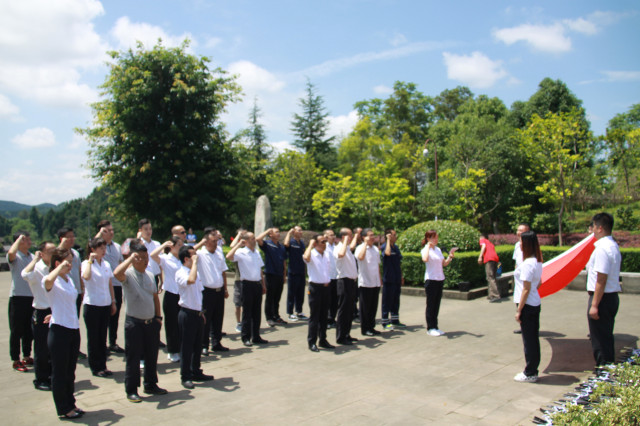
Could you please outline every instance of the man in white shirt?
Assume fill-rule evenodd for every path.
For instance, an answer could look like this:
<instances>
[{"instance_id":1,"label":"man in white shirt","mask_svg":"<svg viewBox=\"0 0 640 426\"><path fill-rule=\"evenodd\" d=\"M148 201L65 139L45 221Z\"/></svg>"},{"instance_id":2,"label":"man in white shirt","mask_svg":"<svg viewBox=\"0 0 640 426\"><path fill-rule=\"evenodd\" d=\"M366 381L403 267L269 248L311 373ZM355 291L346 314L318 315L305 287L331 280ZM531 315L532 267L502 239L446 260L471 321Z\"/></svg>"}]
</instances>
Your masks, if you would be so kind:
<instances>
[{"instance_id":1,"label":"man in white shirt","mask_svg":"<svg viewBox=\"0 0 640 426\"><path fill-rule=\"evenodd\" d=\"M256 249L256 240L255 235L251 232L246 232L241 235L239 244L235 245L228 253L226 257L229 261L237 262L242 280L242 326L241 337L244 345L249 347L253 344L268 344L267 340L261 338L260 331L262 295L266 293L266 286L262 269L264 265L262 258Z\"/></svg>"},{"instance_id":2,"label":"man in white shirt","mask_svg":"<svg viewBox=\"0 0 640 426\"><path fill-rule=\"evenodd\" d=\"M227 267L218 245L219 233L212 227L206 227L203 239L204 246L198 250L198 273L204 287L202 307L205 319L205 325L203 334L202 355L208 355L209 342L211 337L211 347L213 351L225 352L230 350L221 344L224 313L224 303L228 295L225 271Z\"/></svg>"},{"instance_id":3,"label":"man in white shirt","mask_svg":"<svg viewBox=\"0 0 640 426\"><path fill-rule=\"evenodd\" d=\"M157 240L152 240L152 235L153 231L152 226L149 220L145 218L138 221L138 229L137 238L141 239L146 248L148 253L151 253L161 245ZM161 290L161 268L153 259L149 258L147 269L153 275L159 291Z\"/></svg>"},{"instance_id":4,"label":"man in white shirt","mask_svg":"<svg viewBox=\"0 0 640 426\"><path fill-rule=\"evenodd\" d=\"M597 365L615 363L615 354L613 330L616 316L619 306L619 299L618 294L621 290L619 279L621 262L621 256L618 245L611 236L614 222L613 216L608 213L598 213L593 218L593 232L597 241L594 244L595 248L587 265L587 289L589 296L588 322L594 358Z\"/></svg>"},{"instance_id":5,"label":"man in white shirt","mask_svg":"<svg viewBox=\"0 0 640 426\"><path fill-rule=\"evenodd\" d=\"M520 238L523 233L531 230L530 224L523 222L518 225L516 233L518 238L518 240L514 246L514 251L512 257L515 263L514 272L514 278L515 280L517 275L516 271L517 269L523 261L523 253L521 247L521 242ZM520 328L513 330L513 334L521 334L522 332ZM519 303L518 302L514 300L515 303Z\"/></svg>"},{"instance_id":6,"label":"man in white shirt","mask_svg":"<svg viewBox=\"0 0 640 426\"><path fill-rule=\"evenodd\" d=\"M178 285L180 298L179 303L180 309L178 320L181 337L181 350L180 357L182 386L189 390L195 387L192 381L206 381L213 380L213 376L204 374L201 368L201 349L204 320L202 309L202 295L203 287L198 272L199 257L195 254L195 250L189 246L183 246L179 252L179 258L183 266L176 273L175 279Z\"/></svg>"},{"instance_id":7,"label":"man in white shirt","mask_svg":"<svg viewBox=\"0 0 640 426\"><path fill-rule=\"evenodd\" d=\"M326 250L329 254L329 257L331 262L329 292L329 307L327 328L336 327L336 319L338 303L337 288L337 276L336 259L333 254L335 247L336 236L333 230L329 229L326 229L323 234L327 241L326 246Z\"/></svg>"},{"instance_id":8,"label":"man in white shirt","mask_svg":"<svg viewBox=\"0 0 640 426\"><path fill-rule=\"evenodd\" d=\"M324 348L331 349L336 348L326 340L327 319L328 321L330 271L331 265L330 254L326 248L327 239L323 236L318 235L310 241L303 255L303 260L307 266L307 271L309 279L308 296L310 311L307 340L309 349L313 352L319 352L318 346ZM319 336L318 345L316 344Z\"/></svg>"},{"instance_id":9,"label":"man in white shirt","mask_svg":"<svg viewBox=\"0 0 640 426\"><path fill-rule=\"evenodd\" d=\"M358 287L360 299L361 323L361 333L366 336L373 336L381 333L375 329L375 316L377 311L379 294L382 283L379 267L380 261L380 254L378 249L374 244L374 234L370 227L362 230L363 243L358 246L355 253L358 263Z\"/></svg>"},{"instance_id":10,"label":"man in white shirt","mask_svg":"<svg viewBox=\"0 0 640 426\"><path fill-rule=\"evenodd\" d=\"M358 240L354 236L350 228L341 228L339 235L341 240L334 249L333 254L336 260L338 306L337 315L336 340L338 344L347 345L352 345L357 339L351 337L350 334L353 318L354 307L357 294L357 282L358 274L356 260L353 254Z\"/></svg>"}]
</instances>

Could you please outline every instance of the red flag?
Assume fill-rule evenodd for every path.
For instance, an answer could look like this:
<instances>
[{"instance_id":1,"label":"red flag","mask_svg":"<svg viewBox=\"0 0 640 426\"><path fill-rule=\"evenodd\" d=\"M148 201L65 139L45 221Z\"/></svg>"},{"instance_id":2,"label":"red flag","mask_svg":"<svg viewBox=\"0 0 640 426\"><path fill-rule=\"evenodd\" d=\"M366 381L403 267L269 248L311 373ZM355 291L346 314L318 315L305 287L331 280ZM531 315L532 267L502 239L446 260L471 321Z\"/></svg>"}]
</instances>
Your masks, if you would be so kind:
<instances>
[{"instance_id":1,"label":"red flag","mask_svg":"<svg viewBox=\"0 0 640 426\"><path fill-rule=\"evenodd\" d=\"M543 264L542 278L538 290L540 297L544 297L552 294L567 286L570 282L574 280L585 267L594 249L594 244L596 240L594 235L591 234L568 250Z\"/></svg>"}]
</instances>

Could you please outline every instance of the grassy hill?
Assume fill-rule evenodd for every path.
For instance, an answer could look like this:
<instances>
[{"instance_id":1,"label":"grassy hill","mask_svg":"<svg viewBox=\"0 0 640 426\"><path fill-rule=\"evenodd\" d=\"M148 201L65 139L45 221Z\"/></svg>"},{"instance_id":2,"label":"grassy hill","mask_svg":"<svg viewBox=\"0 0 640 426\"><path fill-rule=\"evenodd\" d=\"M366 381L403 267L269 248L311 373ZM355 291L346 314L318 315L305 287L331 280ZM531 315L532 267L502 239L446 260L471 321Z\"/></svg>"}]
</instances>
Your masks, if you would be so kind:
<instances>
[{"instance_id":1,"label":"grassy hill","mask_svg":"<svg viewBox=\"0 0 640 426\"><path fill-rule=\"evenodd\" d=\"M2 216L9 219L17 216L20 211L29 210L34 206L18 203L11 201L0 200L0 216ZM57 207L56 205L49 203L44 203L35 206L40 213L45 213L50 209Z\"/></svg>"}]
</instances>

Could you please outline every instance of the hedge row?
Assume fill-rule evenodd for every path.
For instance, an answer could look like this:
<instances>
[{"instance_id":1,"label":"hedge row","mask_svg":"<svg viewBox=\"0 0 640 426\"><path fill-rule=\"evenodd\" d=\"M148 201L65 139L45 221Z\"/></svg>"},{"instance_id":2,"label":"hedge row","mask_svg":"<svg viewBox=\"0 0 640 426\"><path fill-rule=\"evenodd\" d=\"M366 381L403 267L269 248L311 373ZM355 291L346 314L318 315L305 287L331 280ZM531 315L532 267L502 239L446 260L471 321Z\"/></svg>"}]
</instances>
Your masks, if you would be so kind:
<instances>
[{"instance_id":1,"label":"hedge row","mask_svg":"<svg viewBox=\"0 0 640 426\"><path fill-rule=\"evenodd\" d=\"M477 263L479 251L471 252L457 253L450 265L445 268L445 288L456 288L459 282L470 282L472 288L487 286L484 267ZM424 275L425 267L422 261L420 253L403 253L403 260L402 267L406 285L422 286L424 282ZM621 272L640 272L640 248L621 248L622 259ZM513 246L496 246L496 251L502 264L503 272L514 271ZM550 259L566 251L570 247L560 247L542 246L541 250L545 261Z\"/></svg>"}]
</instances>

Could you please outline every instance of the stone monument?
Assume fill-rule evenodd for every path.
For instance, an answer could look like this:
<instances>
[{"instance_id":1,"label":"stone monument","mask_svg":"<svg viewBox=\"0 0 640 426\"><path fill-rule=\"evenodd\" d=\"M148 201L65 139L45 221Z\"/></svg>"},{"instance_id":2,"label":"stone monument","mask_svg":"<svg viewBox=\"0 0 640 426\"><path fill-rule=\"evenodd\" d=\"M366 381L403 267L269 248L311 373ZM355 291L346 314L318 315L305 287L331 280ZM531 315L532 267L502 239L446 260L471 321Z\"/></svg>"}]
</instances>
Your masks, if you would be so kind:
<instances>
[{"instance_id":1,"label":"stone monument","mask_svg":"<svg viewBox=\"0 0 640 426\"><path fill-rule=\"evenodd\" d=\"M255 216L254 223L254 232L257 237L259 235L267 229L273 226L271 218L271 209L269 200L266 195L261 195L256 202Z\"/></svg>"}]
</instances>

